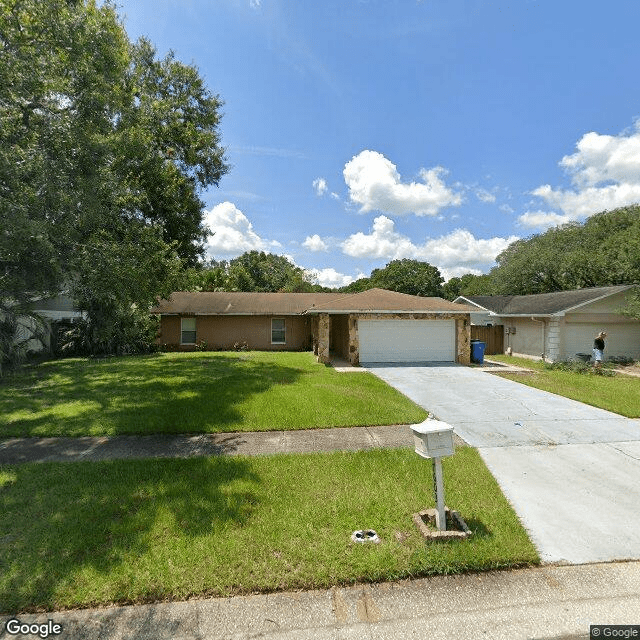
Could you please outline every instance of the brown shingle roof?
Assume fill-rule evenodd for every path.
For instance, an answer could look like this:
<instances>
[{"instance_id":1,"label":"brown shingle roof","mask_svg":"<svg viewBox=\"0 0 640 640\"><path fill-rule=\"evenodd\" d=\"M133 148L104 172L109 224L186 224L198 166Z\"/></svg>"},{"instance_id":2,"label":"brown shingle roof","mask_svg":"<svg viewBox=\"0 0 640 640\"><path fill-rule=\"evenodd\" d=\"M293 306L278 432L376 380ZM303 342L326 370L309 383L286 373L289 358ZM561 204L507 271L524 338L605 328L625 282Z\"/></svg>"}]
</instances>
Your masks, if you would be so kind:
<instances>
[{"instance_id":1,"label":"brown shingle roof","mask_svg":"<svg viewBox=\"0 0 640 640\"><path fill-rule=\"evenodd\" d=\"M355 294L333 293L265 293L223 292L173 292L168 300L161 300L151 313L173 315L296 315L304 313L329 312L389 312L468 313L474 309L466 305L458 304L439 298L420 297L379 289L373 289Z\"/></svg>"},{"instance_id":2,"label":"brown shingle roof","mask_svg":"<svg viewBox=\"0 0 640 640\"><path fill-rule=\"evenodd\" d=\"M173 292L168 300L162 300L151 312L158 314L233 315L295 315L300 314L314 304L321 304L335 298L337 294L321 293L276 293L234 292Z\"/></svg>"},{"instance_id":3,"label":"brown shingle roof","mask_svg":"<svg viewBox=\"0 0 640 640\"><path fill-rule=\"evenodd\" d=\"M436 313L440 312L449 313L453 312L468 313L476 309L469 306L448 301L438 297L420 297L378 288L374 288L358 293L331 300L307 310L307 313L335 311L352 312L421 312Z\"/></svg>"},{"instance_id":4,"label":"brown shingle roof","mask_svg":"<svg viewBox=\"0 0 640 640\"><path fill-rule=\"evenodd\" d=\"M606 287L589 288L540 294L505 296L459 296L462 298L496 314L503 315L552 315L631 289L633 285L619 285Z\"/></svg>"}]
</instances>

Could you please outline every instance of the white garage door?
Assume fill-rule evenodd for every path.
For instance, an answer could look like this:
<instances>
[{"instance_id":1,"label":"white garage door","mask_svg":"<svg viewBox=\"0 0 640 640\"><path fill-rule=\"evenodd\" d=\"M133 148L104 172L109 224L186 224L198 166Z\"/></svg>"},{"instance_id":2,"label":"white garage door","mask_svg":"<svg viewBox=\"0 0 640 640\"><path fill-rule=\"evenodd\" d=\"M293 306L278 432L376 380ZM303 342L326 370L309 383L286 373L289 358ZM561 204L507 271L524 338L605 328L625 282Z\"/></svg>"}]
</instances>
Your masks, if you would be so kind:
<instances>
[{"instance_id":1,"label":"white garage door","mask_svg":"<svg viewBox=\"0 0 640 640\"><path fill-rule=\"evenodd\" d=\"M591 354L595 337L600 330L604 329L608 334L605 343L605 357L618 356L631 357L635 359L640 358L640 323L604 323L600 326L594 323L567 323L564 328L565 333L564 350L564 358L574 358L576 353L587 353Z\"/></svg>"},{"instance_id":2,"label":"white garage door","mask_svg":"<svg viewBox=\"0 0 640 640\"><path fill-rule=\"evenodd\" d=\"M455 320L358 320L358 327L360 363L387 362L419 362L423 361L446 362L455 361Z\"/></svg>"}]
</instances>

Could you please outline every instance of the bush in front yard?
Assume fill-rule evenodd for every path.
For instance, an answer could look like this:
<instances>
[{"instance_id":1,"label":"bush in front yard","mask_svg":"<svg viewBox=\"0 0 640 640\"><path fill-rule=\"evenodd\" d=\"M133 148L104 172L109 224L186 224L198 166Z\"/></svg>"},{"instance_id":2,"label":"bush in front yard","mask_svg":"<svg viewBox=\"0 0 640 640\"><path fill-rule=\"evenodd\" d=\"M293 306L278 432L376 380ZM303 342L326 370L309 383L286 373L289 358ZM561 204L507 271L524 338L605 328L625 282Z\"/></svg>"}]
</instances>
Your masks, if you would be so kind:
<instances>
[{"instance_id":1,"label":"bush in front yard","mask_svg":"<svg viewBox=\"0 0 640 640\"><path fill-rule=\"evenodd\" d=\"M590 364L579 360L561 360L563 361L549 362L544 362L544 368L548 370L557 370L589 375L614 376L615 374L613 370L612 371L613 364L609 363L603 363L602 367L597 368Z\"/></svg>"}]
</instances>

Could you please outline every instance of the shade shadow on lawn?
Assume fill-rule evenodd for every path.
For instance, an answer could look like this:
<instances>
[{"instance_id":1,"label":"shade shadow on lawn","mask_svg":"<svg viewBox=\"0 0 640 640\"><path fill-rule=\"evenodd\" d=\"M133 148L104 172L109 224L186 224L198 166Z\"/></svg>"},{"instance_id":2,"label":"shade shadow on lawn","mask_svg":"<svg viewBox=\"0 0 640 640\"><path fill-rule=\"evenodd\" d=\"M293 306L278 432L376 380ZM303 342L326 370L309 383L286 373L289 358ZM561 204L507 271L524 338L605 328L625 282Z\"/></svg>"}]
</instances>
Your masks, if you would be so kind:
<instances>
[{"instance_id":1,"label":"shade shadow on lawn","mask_svg":"<svg viewBox=\"0 0 640 640\"><path fill-rule=\"evenodd\" d=\"M127 434L218 433L241 431L262 431L420 423L427 412L368 372L349 376L317 363L311 353L227 352L157 354L97 360L75 359L45 362L0 382L0 439L11 437L92 436Z\"/></svg>"},{"instance_id":2,"label":"shade shadow on lawn","mask_svg":"<svg viewBox=\"0 0 640 640\"><path fill-rule=\"evenodd\" d=\"M475 449L463 447L443 462L447 505L459 512L475 533L467 540L427 545L413 523L412 514L434 506L430 464L408 449L250 457L218 457L183 460L148 460L17 465L0 468L0 612L131 603L204 596L219 596L296 589L328 588L338 585L529 565L538 562L538 556L516 516ZM382 539L378 545L352 543L353 530L374 528Z\"/></svg>"},{"instance_id":3,"label":"shade shadow on lawn","mask_svg":"<svg viewBox=\"0 0 640 640\"><path fill-rule=\"evenodd\" d=\"M293 366L288 366L241 355L188 354L190 358L180 358L172 354L155 354L150 356L96 360L73 359L54 361L31 368L23 374L0 385L0 398L6 423L0 417L0 437L19 436L63 435L68 436L129 434L134 433L183 433L208 431L207 425L216 424L214 431L230 431L244 419L236 406L251 397L268 391L272 386L295 383L305 371Z\"/></svg>"},{"instance_id":4,"label":"shade shadow on lawn","mask_svg":"<svg viewBox=\"0 0 640 640\"><path fill-rule=\"evenodd\" d=\"M163 565L162 551L176 545L186 547L176 556L189 555L189 543L203 536L224 535L224 530L242 528L249 519L258 500L258 479L245 459L234 457L218 457L187 460L113 461L96 463L30 464L0 469L0 502L4 516L0 516L0 613L23 607L51 607L70 597L88 606L110 600L124 603L162 599L171 593L171 582L162 578L182 569ZM153 577L145 577L145 567L136 567L137 559L151 558ZM135 581L139 585L134 593L130 590ZM103 593L105 581L110 593Z\"/></svg>"}]
</instances>

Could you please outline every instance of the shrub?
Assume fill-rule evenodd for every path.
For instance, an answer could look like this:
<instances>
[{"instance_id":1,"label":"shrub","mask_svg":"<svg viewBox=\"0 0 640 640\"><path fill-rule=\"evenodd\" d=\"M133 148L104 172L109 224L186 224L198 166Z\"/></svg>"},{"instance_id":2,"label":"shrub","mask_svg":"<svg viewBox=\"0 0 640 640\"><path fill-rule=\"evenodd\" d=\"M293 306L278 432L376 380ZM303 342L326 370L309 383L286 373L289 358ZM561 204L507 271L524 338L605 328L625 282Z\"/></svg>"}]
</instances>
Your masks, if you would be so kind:
<instances>
[{"instance_id":1,"label":"shrub","mask_svg":"<svg viewBox=\"0 0 640 640\"><path fill-rule=\"evenodd\" d=\"M246 340L241 340L236 342L233 345L233 350L238 351L249 351L249 346Z\"/></svg>"},{"instance_id":2,"label":"shrub","mask_svg":"<svg viewBox=\"0 0 640 640\"><path fill-rule=\"evenodd\" d=\"M64 356L87 356L130 355L154 352L158 350L154 340L157 334L157 319L133 308L115 313L104 322L96 322L94 318L83 318L75 322L72 328L64 333L61 351Z\"/></svg>"},{"instance_id":3,"label":"shrub","mask_svg":"<svg viewBox=\"0 0 640 640\"><path fill-rule=\"evenodd\" d=\"M208 344L206 340L201 340L197 342L195 346L195 350L198 351L203 352L208 350Z\"/></svg>"},{"instance_id":4,"label":"shrub","mask_svg":"<svg viewBox=\"0 0 640 640\"><path fill-rule=\"evenodd\" d=\"M592 365L581 360L561 360L563 361L549 362L545 362L543 367L547 370L557 370L589 375L594 375L611 376L615 375L612 369L612 364L606 363L601 367L596 368Z\"/></svg>"}]
</instances>

